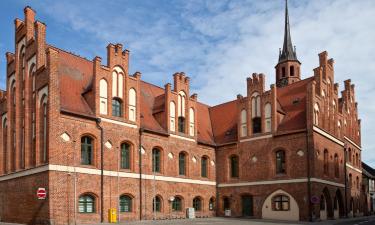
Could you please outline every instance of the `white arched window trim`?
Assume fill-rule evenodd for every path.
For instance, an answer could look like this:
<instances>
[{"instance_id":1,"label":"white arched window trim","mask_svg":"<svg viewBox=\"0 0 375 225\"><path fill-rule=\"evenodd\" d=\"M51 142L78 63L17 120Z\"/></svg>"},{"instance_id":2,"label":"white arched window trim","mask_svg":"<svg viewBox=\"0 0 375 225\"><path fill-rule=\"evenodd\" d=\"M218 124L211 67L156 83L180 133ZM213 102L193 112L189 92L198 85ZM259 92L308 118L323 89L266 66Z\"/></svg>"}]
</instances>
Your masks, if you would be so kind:
<instances>
[{"instance_id":1,"label":"white arched window trim","mask_svg":"<svg viewBox=\"0 0 375 225\"><path fill-rule=\"evenodd\" d=\"M178 95L178 116L181 117L185 117L185 100L186 96L185 92L181 91L180 91Z\"/></svg>"},{"instance_id":2,"label":"white arched window trim","mask_svg":"<svg viewBox=\"0 0 375 225\"><path fill-rule=\"evenodd\" d=\"M264 108L265 114L265 132L271 132L272 127L271 122L272 115L271 113L271 109L272 107L270 103L266 103L265 106L265 110Z\"/></svg>"},{"instance_id":3,"label":"white arched window trim","mask_svg":"<svg viewBox=\"0 0 375 225\"><path fill-rule=\"evenodd\" d=\"M176 117L175 119L176 111L176 106L174 102L172 100L170 103L170 130L174 132L176 127Z\"/></svg>"},{"instance_id":4,"label":"white arched window trim","mask_svg":"<svg viewBox=\"0 0 375 225\"><path fill-rule=\"evenodd\" d=\"M319 106L316 102L314 106L314 125L317 125L318 127L319 123L319 115L320 109L319 111Z\"/></svg>"},{"instance_id":5,"label":"white arched window trim","mask_svg":"<svg viewBox=\"0 0 375 225\"><path fill-rule=\"evenodd\" d=\"M116 65L113 69L112 76L112 97L117 97L122 99L124 90L123 91L124 81L124 74L125 74L121 67L117 66Z\"/></svg>"},{"instance_id":6,"label":"white arched window trim","mask_svg":"<svg viewBox=\"0 0 375 225\"><path fill-rule=\"evenodd\" d=\"M132 87L129 91L129 120L132 121L136 121L136 90L133 88Z\"/></svg>"},{"instance_id":7,"label":"white arched window trim","mask_svg":"<svg viewBox=\"0 0 375 225\"><path fill-rule=\"evenodd\" d=\"M258 92L254 92L251 97L252 105L252 118L259 117L261 117L260 100L260 96Z\"/></svg>"},{"instance_id":8,"label":"white arched window trim","mask_svg":"<svg viewBox=\"0 0 375 225\"><path fill-rule=\"evenodd\" d=\"M107 115L108 111L108 85L106 80L105 79L101 79L99 83L99 87L100 103L100 114L102 114Z\"/></svg>"},{"instance_id":9,"label":"white arched window trim","mask_svg":"<svg viewBox=\"0 0 375 225\"><path fill-rule=\"evenodd\" d=\"M190 121L189 132L190 136L195 136L195 112L193 108L190 108L189 111L189 123Z\"/></svg>"},{"instance_id":10,"label":"white arched window trim","mask_svg":"<svg viewBox=\"0 0 375 225\"><path fill-rule=\"evenodd\" d=\"M244 109L242 109L241 112L241 133L240 131L241 137L243 137L247 136L247 111Z\"/></svg>"}]
</instances>

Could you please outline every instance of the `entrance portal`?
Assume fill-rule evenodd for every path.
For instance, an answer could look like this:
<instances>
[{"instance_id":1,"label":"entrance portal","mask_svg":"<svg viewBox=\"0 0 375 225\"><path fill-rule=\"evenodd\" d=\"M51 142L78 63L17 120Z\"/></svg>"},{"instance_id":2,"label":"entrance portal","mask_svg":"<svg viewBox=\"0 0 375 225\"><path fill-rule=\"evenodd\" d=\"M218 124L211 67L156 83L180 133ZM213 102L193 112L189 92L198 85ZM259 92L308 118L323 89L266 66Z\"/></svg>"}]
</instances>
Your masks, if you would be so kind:
<instances>
[{"instance_id":1,"label":"entrance portal","mask_svg":"<svg viewBox=\"0 0 375 225\"><path fill-rule=\"evenodd\" d=\"M252 196L246 195L247 196L242 196L242 215L246 217L253 216L253 198Z\"/></svg>"}]
</instances>

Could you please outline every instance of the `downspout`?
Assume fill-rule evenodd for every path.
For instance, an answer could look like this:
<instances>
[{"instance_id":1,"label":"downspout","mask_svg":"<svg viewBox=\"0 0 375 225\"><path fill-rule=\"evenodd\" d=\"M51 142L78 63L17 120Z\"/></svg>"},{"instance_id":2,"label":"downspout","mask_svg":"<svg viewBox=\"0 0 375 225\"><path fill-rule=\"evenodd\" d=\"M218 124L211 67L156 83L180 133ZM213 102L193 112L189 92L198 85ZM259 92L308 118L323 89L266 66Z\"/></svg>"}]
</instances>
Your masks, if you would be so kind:
<instances>
[{"instance_id":1,"label":"downspout","mask_svg":"<svg viewBox=\"0 0 375 225\"><path fill-rule=\"evenodd\" d=\"M312 212L311 197L311 181L310 164L310 154L309 145L309 141L308 134L309 136L309 132L307 129L306 134L306 145L307 165L307 177L308 195L308 203L309 221L312 222L313 220Z\"/></svg>"},{"instance_id":2,"label":"downspout","mask_svg":"<svg viewBox=\"0 0 375 225\"><path fill-rule=\"evenodd\" d=\"M101 120L102 119L98 118L97 117L96 122L97 127L100 131L100 140L101 156L101 160L100 158L101 164L101 205L101 223L105 222L104 221L104 156L103 158L104 152L104 142L103 144L104 134L103 127L100 126Z\"/></svg>"},{"instance_id":3,"label":"downspout","mask_svg":"<svg viewBox=\"0 0 375 225\"><path fill-rule=\"evenodd\" d=\"M139 209L140 213L139 214L139 219L142 220L142 138L143 128L140 128L139 131L139 152L138 150L139 156L139 192L140 200Z\"/></svg>"},{"instance_id":4,"label":"downspout","mask_svg":"<svg viewBox=\"0 0 375 225\"><path fill-rule=\"evenodd\" d=\"M344 202L345 206L344 214L345 212L345 217L348 217L347 200L347 169L346 165L347 159L346 144L344 147L344 174L345 178L344 176L345 182L345 188L344 192L345 196Z\"/></svg>"}]
</instances>

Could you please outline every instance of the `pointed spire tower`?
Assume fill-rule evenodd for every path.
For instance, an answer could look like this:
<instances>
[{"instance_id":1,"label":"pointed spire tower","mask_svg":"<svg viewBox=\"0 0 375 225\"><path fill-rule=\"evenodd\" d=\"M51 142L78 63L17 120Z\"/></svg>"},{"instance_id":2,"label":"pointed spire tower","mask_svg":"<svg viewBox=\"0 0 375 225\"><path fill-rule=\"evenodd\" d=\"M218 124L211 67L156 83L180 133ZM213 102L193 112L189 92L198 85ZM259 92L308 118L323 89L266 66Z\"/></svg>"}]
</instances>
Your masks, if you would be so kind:
<instances>
[{"instance_id":1,"label":"pointed spire tower","mask_svg":"<svg viewBox=\"0 0 375 225\"><path fill-rule=\"evenodd\" d=\"M280 48L278 64L275 66L276 72L276 83L277 87L283 87L300 80L300 66L301 64L297 58L296 50L293 46L290 31L290 27L288 9L288 2L289 1L285 0L285 22L284 39L282 51Z\"/></svg>"}]
</instances>

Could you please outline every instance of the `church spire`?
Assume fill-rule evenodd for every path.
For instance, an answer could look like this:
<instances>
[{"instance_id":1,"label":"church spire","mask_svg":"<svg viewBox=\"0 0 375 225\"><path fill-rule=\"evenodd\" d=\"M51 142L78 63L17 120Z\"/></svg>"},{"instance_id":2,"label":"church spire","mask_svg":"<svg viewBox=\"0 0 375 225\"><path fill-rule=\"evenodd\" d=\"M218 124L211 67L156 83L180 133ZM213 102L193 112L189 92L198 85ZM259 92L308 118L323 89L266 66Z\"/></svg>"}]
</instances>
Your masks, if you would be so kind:
<instances>
[{"instance_id":1,"label":"church spire","mask_svg":"<svg viewBox=\"0 0 375 225\"><path fill-rule=\"evenodd\" d=\"M300 80L300 66L301 64L297 58L295 47L293 47L291 38L290 29L288 9L288 4L287 0L285 2L285 22L284 39L282 51L281 48L279 54L279 59L277 65L275 66L276 72L276 87L283 87L298 81Z\"/></svg>"},{"instance_id":2,"label":"church spire","mask_svg":"<svg viewBox=\"0 0 375 225\"><path fill-rule=\"evenodd\" d=\"M296 54L295 47L293 47L291 38L290 29L289 19L288 8L288 0L286 0L285 3L285 22L284 39L282 51L279 54L279 63L284 61L293 60L298 61Z\"/></svg>"}]
</instances>

